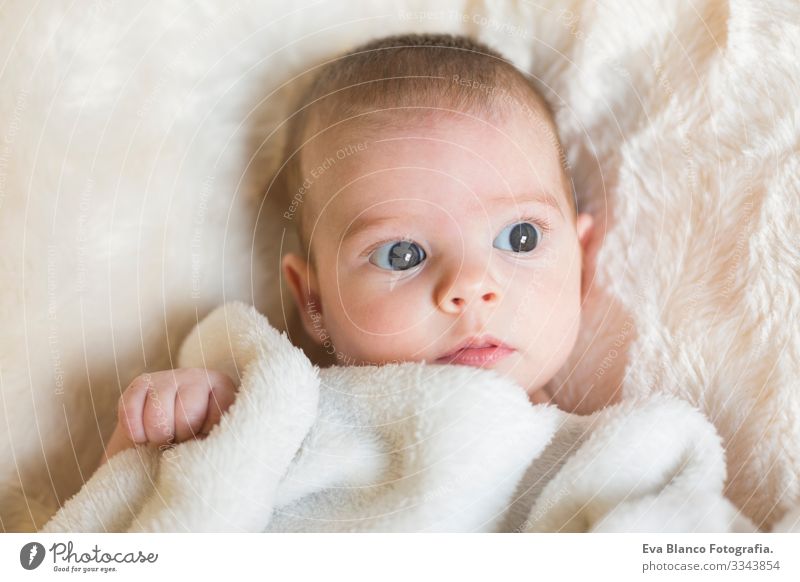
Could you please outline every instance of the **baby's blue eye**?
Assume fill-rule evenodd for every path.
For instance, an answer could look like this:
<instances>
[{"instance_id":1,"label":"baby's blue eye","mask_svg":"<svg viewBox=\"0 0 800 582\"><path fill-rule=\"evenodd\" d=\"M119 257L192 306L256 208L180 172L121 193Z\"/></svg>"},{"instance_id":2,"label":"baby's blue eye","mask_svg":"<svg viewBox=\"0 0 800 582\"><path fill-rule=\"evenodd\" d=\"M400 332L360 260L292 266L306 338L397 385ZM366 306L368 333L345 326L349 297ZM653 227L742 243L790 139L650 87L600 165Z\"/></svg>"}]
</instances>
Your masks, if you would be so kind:
<instances>
[{"instance_id":1,"label":"baby's blue eye","mask_svg":"<svg viewBox=\"0 0 800 582\"><path fill-rule=\"evenodd\" d=\"M391 242L383 245L370 254L369 261L379 267L384 269L396 271L402 271L410 269L421 263L426 257L424 251L415 243L411 241L404 241L400 240Z\"/></svg>"},{"instance_id":2,"label":"baby's blue eye","mask_svg":"<svg viewBox=\"0 0 800 582\"><path fill-rule=\"evenodd\" d=\"M521 222L510 225L502 230L498 236L494 241L494 246L503 250L508 250L520 253L533 251L538 244L541 237L536 227L528 222Z\"/></svg>"}]
</instances>

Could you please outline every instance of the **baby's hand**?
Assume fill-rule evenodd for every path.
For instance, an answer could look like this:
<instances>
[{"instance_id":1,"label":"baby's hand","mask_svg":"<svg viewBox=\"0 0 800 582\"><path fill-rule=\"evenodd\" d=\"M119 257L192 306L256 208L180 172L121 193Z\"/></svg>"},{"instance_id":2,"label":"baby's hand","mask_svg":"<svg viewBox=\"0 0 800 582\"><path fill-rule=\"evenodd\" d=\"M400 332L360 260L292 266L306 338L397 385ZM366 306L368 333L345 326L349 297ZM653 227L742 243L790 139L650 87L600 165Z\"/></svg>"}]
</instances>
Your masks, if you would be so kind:
<instances>
[{"instance_id":1,"label":"baby's hand","mask_svg":"<svg viewBox=\"0 0 800 582\"><path fill-rule=\"evenodd\" d=\"M134 379L119 399L117 425L107 446L101 464L118 452L136 445L147 443L159 446L175 444L194 438L203 438L220 420L221 416L234 401L236 390L234 382L224 373L206 368L185 368L143 374Z\"/></svg>"}]
</instances>

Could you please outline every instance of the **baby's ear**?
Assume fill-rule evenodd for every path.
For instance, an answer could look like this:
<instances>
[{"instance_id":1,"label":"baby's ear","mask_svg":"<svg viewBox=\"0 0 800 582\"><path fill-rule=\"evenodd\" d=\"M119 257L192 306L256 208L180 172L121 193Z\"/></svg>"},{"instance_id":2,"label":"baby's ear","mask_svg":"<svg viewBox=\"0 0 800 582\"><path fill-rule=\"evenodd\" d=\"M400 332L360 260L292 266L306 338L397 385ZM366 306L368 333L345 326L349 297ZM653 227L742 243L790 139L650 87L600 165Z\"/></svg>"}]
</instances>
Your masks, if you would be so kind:
<instances>
[{"instance_id":1,"label":"baby's ear","mask_svg":"<svg viewBox=\"0 0 800 582\"><path fill-rule=\"evenodd\" d=\"M595 267L596 245L596 231L594 221L592 215L587 213L581 213L577 216L576 225L576 230L579 243L581 248L582 260L582 276L581 295L583 301L594 278Z\"/></svg>"},{"instance_id":2,"label":"baby's ear","mask_svg":"<svg viewBox=\"0 0 800 582\"><path fill-rule=\"evenodd\" d=\"M287 253L282 260L282 269L297 306L304 327L309 336L317 343L322 343L317 332L322 326L321 320L322 314L322 309L317 288L316 278L312 268L305 260L295 253Z\"/></svg>"},{"instance_id":3,"label":"baby's ear","mask_svg":"<svg viewBox=\"0 0 800 582\"><path fill-rule=\"evenodd\" d=\"M576 220L576 228L579 241L585 255L588 251L588 248L592 240L594 232L594 221L592 215L588 213L579 213Z\"/></svg>"}]
</instances>

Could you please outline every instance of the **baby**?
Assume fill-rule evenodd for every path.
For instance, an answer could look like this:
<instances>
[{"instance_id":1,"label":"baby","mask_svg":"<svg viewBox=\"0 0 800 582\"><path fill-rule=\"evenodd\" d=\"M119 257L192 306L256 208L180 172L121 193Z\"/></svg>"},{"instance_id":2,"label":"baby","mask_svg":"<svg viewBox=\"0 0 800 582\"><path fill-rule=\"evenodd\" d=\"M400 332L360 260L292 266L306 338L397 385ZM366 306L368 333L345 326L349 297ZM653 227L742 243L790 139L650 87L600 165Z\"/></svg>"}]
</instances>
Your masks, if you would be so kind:
<instances>
[{"instance_id":1,"label":"baby","mask_svg":"<svg viewBox=\"0 0 800 582\"><path fill-rule=\"evenodd\" d=\"M550 107L531 81L489 47L463 37L433 34L395 36L374 41L320 67L289 122L286 161L275 183L287 198L284 216L297 231L300 251L284 255L281 265L306 331L338 365L378 365L390 362L411 361L492 368L524 387L532 403L558 402L550 381L566 361L576 341L587 283L584 256L592 235L592 216L579 212ZM103 461L119 451L144 442L163 446L206 435L235 398L236 384L224 373L205 369L176 369L138 377L120 398L118 424L108 444Z\"/></svg>"}]
</instances>

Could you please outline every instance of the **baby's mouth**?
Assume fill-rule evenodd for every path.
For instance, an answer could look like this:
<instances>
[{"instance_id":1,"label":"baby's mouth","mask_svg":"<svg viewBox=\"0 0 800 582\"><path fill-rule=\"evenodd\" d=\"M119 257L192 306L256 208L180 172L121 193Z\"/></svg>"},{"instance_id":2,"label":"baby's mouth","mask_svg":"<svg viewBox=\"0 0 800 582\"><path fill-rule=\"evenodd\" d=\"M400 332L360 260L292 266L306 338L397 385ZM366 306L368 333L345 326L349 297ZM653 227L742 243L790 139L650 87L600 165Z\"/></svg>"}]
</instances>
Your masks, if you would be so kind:
<instances>
[{"instance_id":1,"label":"baby's mouth","mask_svg":"<svg viewBox=\"0 0 800 582\"><path fill-rule=\"evenodd\" d=\"M484 336L479 338L471 338L458 346L455 350L436 359L433 363L442 364L452 364L465 365L479 367L490 365L510 355L517 350L490 336Z\"/></svg>"}]
</instances>

